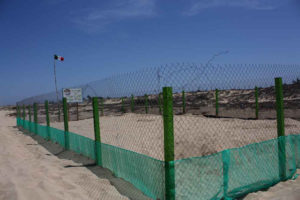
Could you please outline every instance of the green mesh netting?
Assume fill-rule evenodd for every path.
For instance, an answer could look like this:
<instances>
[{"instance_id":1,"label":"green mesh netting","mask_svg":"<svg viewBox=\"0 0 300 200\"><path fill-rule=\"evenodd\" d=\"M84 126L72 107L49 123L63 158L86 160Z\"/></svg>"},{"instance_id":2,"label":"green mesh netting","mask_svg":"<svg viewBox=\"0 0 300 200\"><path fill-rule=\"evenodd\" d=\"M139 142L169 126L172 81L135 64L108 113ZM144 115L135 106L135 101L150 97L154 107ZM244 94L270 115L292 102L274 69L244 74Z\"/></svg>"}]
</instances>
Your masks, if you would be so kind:
<instances>
[{"instance_id":1,"label":"green mesh netting","mask_svg":"<svg viewBox=\"0 0 300 200\"><path fill-rule=\"evenodd\" d=\"M50 127L49 128L50 140L61 145L61 146L65 146L65 132L62 130L57 129Z\"/></svg>"},{"instance_id":2,"label":"green mesh netting","mask_svg":"<svg viewBox=\"0 0 300 200\"><path fill-rule=\"evenodd\" d=\"M210 156L201 157L197 157L185 159L174 161L175 167L175 179L176 187L175 185L177 199L220 199L224 196L223 189L223 172L222 153L218 153Z\"/></svg>"},{"instance_id":3,"label":"green mesh netting","mask_svg":"<svg viewBox=\"0 0 300 200\"><path fill-rule=\"evenodd\" d=\"M101 147L101 151L103 167L110 169L117 177L121 177L130 182L143 192L148 196L154 199L159 198L164 200L164 180L161 178L164 177L164 162L147 156L110 145L101 143L103 144L97 146ZM45 139L49 139L54 142L60 144L61 146L65 146L65 132L61 130L41 125L17 118L17 125L21 126L25 129L42 137ZM89 138L70 132L68 133L69 139L69 148L75 152L83 155L95 160L96 157L95 152L95 141Z\"/></svg>"},{"instance_id":4,"label":"green mesh netting","mask_svg":"<svg viewBox=\"0 0 300 200\"><path fill-rule=\"evenodd\" d=\"M30 132L40 136L44 138L44 139L48 139L50 140L63 146L65 145L65 135L64 137L65 132L62 130L57 129L50 127L45 126L32 122L25 120L19 119L18 117L17 124L19 126L21 126L26 130Z\"/></svg>"},{"instance_id":5,"label":"green mesh netting","mask_svg":"<svg viewBox=\"0 0 300 200\"><path fill-rule=\"evenodd\" d=\"M286 179L292 178L296 171L297 165L300 159L299 154L300 135L290 135L271 140L253 144L241 148L229 149L210 156L180 160L175 161L176 193L176 199L220 199L223 197L231 198L233 199L239 197L248 193L267 188L281 181L279 174L279 160L278 143L285 141L286 160L285 164L286 168Z\"/></svg>"},{"instance_id":6,"label":"green mesh netting","mask_svg":"<svg viewBox=\"0 0 300 200\"><path fill-rule=\"evenodd\" d=\"M79 135L69 132L69 148L79 154L81 154L85 156L94 160L95 160L95 141L89 138Z\"/></svg>"},{"instance_id":7,"label":"green mesh netting","mask_svg":"<svg viewBox=\"0 0 300 200\"><path fill-rule=\"evenodd\" d=\"M287 178L291 178L296 171L295 156L294 157L295 148L293 140L293 136L286 136L264 142L249 145L245 147L230 150L230 165L228 175L229 175L228 186L228 196L237 197L244 194L255 191L260 189L269 187L273 185L281 180L279 174L279 161L278 142L286 139L286 174Z\"/></svg>"},{"instance_id":8,"label":"green mesh netting","mask_svg":"<svg viewBox=\"0 0 300 200\"><path fill-rule=\"evenodd\" d=\"M224 198L229 199L233 199L252 192L269 187L281 181L279 161L283 154L278 150L280 145L285 147L285 171L287 179L292 178L296 171L300 166L300 135L289 135L287 136L249 145L239 148L229 149L209 156L188 158L171 162L175 167L175 183L176 199L189 199L193 200L200 199L211 199L215 200ZM96 158L95 147L102 148L96 152L100 152L102 166L111 170L117 176L129 181L148 196L154 199L165 199L165 162L134 152L103 143L100 144L89 138L69 132L69 148L77 153L84 155L92 159ZM65 146L65 132L54 128L44 126L31 122L17 118L17 125L44 138Z\"/></svg>"},{"instance_id":9,"label":"green mesh netting","mask_svg":"<svg viewBox=\"0 0 300 200\"><path fill-rule=\"evenodd\" d=\"M102 159L103 167L110 169L116 176L121 177L130 182L143 192L148 196L154 199L164 199L164 179L163 181L164 173L164 162L141 154L120 148L110 145L101 143L102 155Z\"/></svg>"},{"instance_id":10,"label":"green mesh netting","mask_svg":"<svg viewBox=\"0 0 300 200\"><path fill-rule=\"evenodd\" d=\"M293 138L294 143L295 147L295 151L294 156L295 154L295 161L297 170L299 167L300 169L300 136L296 135L294 135Z\"/></svg>"}]
</instances>

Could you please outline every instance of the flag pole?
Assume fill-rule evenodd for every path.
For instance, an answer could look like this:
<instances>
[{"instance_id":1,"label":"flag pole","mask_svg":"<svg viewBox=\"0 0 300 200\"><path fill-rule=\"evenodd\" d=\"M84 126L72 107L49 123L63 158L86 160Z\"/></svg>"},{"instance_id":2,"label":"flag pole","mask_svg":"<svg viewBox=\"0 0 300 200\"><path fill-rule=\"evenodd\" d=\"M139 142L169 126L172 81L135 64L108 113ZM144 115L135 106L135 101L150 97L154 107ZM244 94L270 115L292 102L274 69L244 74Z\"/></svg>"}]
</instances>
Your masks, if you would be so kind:
<instances>
[{"instance_id":1,"label":"flag pole","mask_svg":"<svg viewBox=\"0 0 300 200\"><path fill-rule=\"evenodd\" d=\"M58 90L57 85L56 70L56 63L55 54L54 56L54 73L55 83L56 93L58 108L58 119L60 122L60 110L59 101Z\"/></svg>"}]
</instances>

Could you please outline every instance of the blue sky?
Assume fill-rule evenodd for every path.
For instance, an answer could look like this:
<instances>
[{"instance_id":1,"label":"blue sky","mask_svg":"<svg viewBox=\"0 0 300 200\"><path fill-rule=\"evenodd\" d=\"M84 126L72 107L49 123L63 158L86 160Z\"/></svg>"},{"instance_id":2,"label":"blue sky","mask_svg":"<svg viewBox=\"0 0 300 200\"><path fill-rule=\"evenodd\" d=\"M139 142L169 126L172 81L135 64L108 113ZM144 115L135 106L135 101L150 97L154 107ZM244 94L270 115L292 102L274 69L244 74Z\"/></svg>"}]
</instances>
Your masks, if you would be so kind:
<instances>
[{"instance_id":1,"label":"blue sky","mask_svg":"<svg viewBox=\"0 0 300 200\"><path fill-rule=\"evenodd\" d=\"M53 66L53 53L65 57L65 62L57 64L58 82L59 88L81 84L100 79L116 73L132 71L147 67L154 67L169 63L186 62L206 63L215 54L224 50L229 52L214 59L213 63L264 63L293 64L299 63L300 53L300 2L296 0L112 0L108 1L94 0L0 0L0 92L0 104L14 103L26 97L54 91Z\"/></svg>"}]
</instances>

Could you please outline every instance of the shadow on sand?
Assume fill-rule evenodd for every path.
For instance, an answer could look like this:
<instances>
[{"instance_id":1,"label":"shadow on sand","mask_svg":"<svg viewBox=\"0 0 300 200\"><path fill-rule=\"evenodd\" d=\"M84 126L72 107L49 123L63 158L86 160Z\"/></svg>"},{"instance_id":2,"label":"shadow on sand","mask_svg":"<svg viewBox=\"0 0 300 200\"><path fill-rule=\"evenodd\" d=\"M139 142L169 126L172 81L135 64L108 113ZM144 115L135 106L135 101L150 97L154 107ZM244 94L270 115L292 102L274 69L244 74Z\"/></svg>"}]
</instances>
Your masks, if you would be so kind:
<instances>
[{"instance_id":1,"label":"shadow on sand","mask_svg":"<svg viewBox=\"0 0 300 200\"><path fill-rule=\"evenodd\" d=\"M21 128L19 128L20 131L34 139L40 145L47 149L51 154L47 154L45 154L49 156L53 155L61 159L71 160L77 164L75 165L68 165L64 166L65 168L80 167L85 167L97 176L102 179L106 179L117 189L119 193L133 200L146 200L151 199L146 196L139 190L135 186L121 178L116 178L110 170L96 165L94 160L90 159L86 157L69 150L64 150L64 148L58 144L46 140L39 136L29 132ZM26 144L29 145L37 145L35 144Z\"/></svg>"}]
</instances>

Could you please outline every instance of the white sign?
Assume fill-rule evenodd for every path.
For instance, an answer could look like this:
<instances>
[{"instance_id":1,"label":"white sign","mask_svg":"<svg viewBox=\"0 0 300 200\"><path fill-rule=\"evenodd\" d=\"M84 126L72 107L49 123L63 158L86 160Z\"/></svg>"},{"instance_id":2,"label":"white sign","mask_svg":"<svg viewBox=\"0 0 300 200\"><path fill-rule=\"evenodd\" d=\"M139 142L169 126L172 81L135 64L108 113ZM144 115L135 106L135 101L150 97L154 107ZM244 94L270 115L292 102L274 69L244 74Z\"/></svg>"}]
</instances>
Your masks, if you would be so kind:
<instances>
[{"instance_id":1,"label":"white sign","mask_svg":"<svg viewBox=\"0 0 300 200\"><path fill-rule=\"evenodd\" d=\"M67 89L63 89L63 97L66 98L68 103L78 103L83 101L82 94L82 89L80 88L65 88Z\"/></svg>"}]
</instances>

